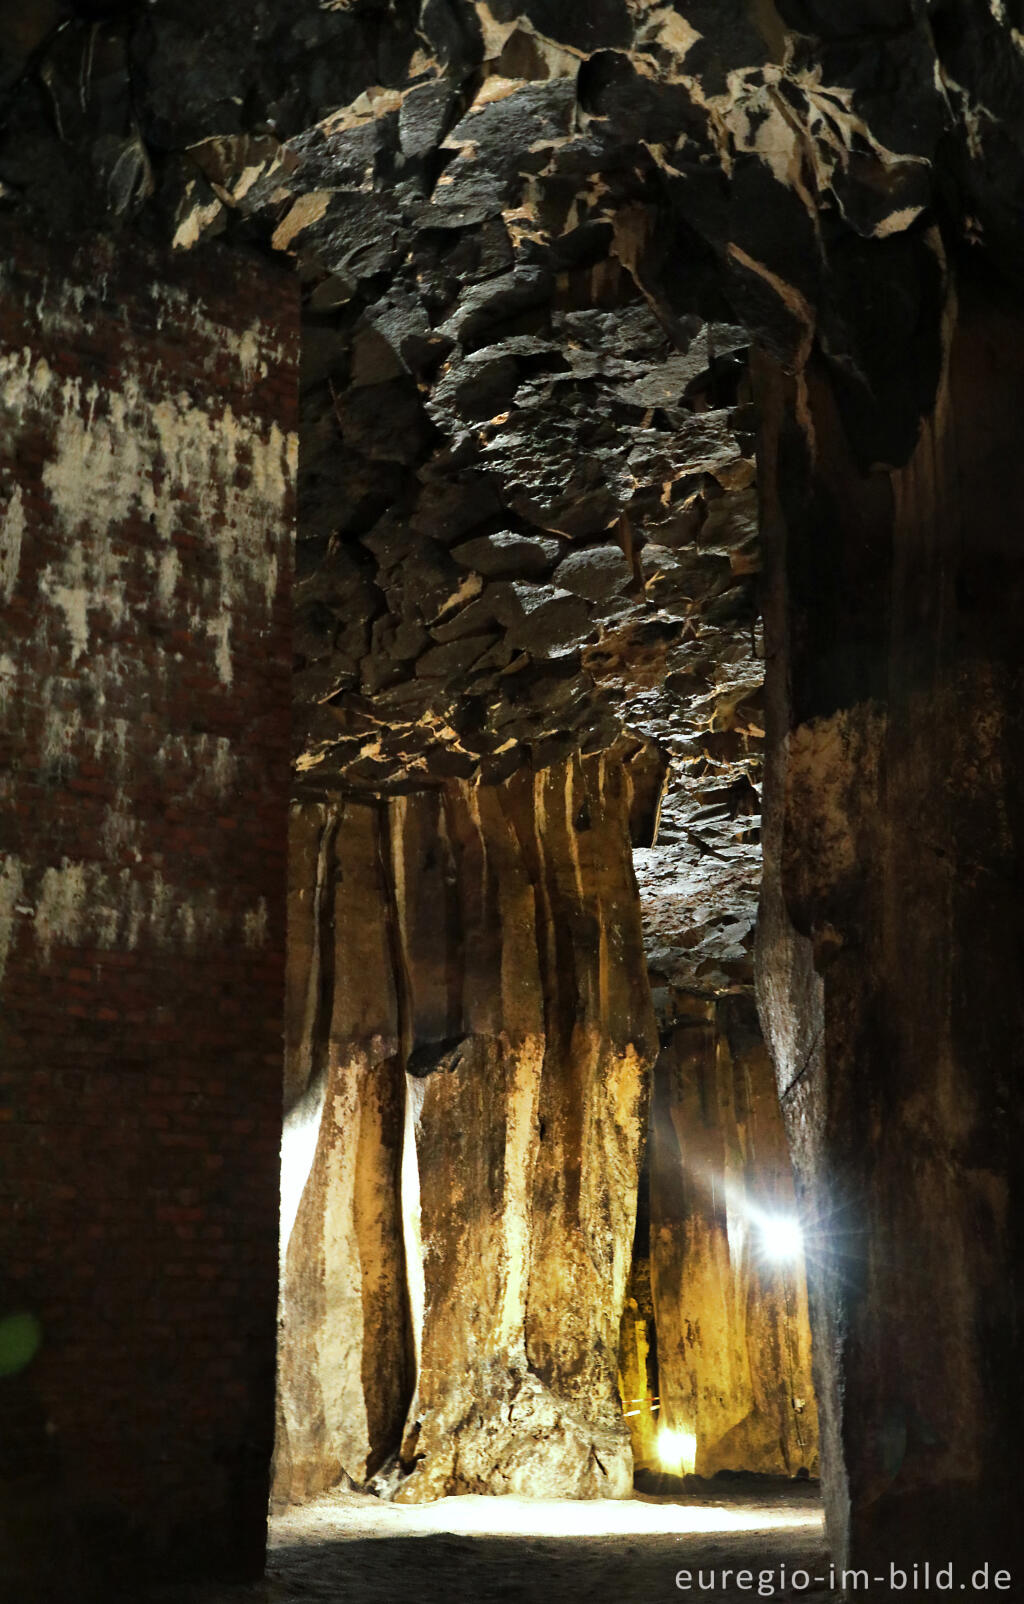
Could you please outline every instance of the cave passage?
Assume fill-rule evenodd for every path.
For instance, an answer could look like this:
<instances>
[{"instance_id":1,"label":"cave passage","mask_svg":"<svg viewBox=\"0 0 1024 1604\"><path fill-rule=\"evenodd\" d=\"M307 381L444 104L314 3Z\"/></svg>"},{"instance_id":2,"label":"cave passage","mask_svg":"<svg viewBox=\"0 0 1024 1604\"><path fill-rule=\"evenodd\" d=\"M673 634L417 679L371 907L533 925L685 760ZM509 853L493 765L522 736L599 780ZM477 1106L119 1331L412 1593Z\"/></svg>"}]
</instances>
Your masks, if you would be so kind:
<instances>
[{"instance_id":1,"label":"cave passage","mask_svg":"<svg viewBox=\"0 0 1024 1604\"><path fill-rule=\"evenodd\" d=\"M633 841L643 831L649 884L658 868L645 795L619 757L596 754L490 787L462 783L372 804L303 804L292 813L288 1112L282 1151L282 1276L272 1576L360 1575L365 1543L452 1531L475 1541L438 1552L460 1597L483 1585L537 1591L549 1562L579 1576L605 1553L634 1597L677 1540L717 1531L741 1563L765 1530L780 1574L793 1536L824 1554L816 1502L817 1436L802 1238L774 1076L749 989L702 993L677 982L651 987ZM428 1501L422 1518L397 1518Z\"/></svg>"},{"instance_id":2,"label":"cave passage","mask_svg":"<svg viewBox=\"0 0 1024 1604\"><path fill-rule=\"evenodd\" d=\"M1024 453L1021 436L1024 77L1020 0L418 0L0 0L0 1593L56 1604L226 1578L271 1597L336 1595L335 1558L359 1597L468 1584L480 1598L545 1588L677 1596L662 1554L823 1553L815 1476L839 1595L938 1600L983 1590L1024 1602L1018 1459L1024 1438L1021 899L1024 828Z\"/></svg>"},{"instance_id":3,"label":"cave passage","mask_svg":"<svg viewBox=\"0 0 1024 1604\"><path fill-rule=\"evenodd\" d=\"M282 1282L275 1499L282 1504L342 1483L408 1501L468 1492L618 1498L630 1491L635 1473L712 1476L718 1470L809 1476L818 1466L802 1244L792 1242L797 1209L773 1075L750 995L701 996L670 985L651 992L630 836L631 786L621 764L600 754L488 788L463 783L374 805L304 805L293 812L289 1099L282 1153Z\"/></svg>"},{"instance_id":4,"label":"cave passage","mask_svg":"<svg viewBox=\"0 0 1024 1604\"><path fill-rule=\"evenodd\" d=\"M701 316L701 302L724 307L704 263L686 289L694 308L668 325L609 235L588 232L559 275L502 274L486 252L461 286L443 239L425 236L386 294L409 294L422 252L434 253L456 300L451 342L411 350L403 325L381 340L378 313L313 295L304 307L296 610L297 794L292 805L275 1508L342 1485L406 1503L461 1494L605 1498L721 1471L814 1476L818 1457L805 1273L769 1248L797 1211L778 1098L753 999L753 947L759 889L764 656L750 335L739 323Z\"/></svg>"}]
</instances>

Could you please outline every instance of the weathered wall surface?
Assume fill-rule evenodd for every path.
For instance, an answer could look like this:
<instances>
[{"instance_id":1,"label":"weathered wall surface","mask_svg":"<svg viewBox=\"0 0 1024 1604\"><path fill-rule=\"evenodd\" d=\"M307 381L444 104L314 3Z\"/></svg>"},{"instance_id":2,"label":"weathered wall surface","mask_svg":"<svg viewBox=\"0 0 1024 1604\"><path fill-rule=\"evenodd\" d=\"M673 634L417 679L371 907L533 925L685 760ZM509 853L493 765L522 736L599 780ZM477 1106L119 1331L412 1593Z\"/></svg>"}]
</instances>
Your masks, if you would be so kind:
<instances>
[{"instance_id":1,"label":"weathered wall surface","mask_svg":"<svg viewBox=\"0 0 1024 1604\"><path fill-rule=\"evenodd\" d=\"M1019 892L1024 810L1020 620L1024 586L1019 511L1024 488L1019 411L1024 323L998 283L963 278L947 323L949 352L938 404L905 468L872 470L858 452L857 416L817 359L797 386L764 369L764 527L771 554L766 882L760 929L761 1004L801 1183L818 1228L811 1294L830 1537L836 1561L878 1570L919 1559L1020 1567L1021 1533L1014 1479L1021 1435L1021 1045L1024 1035L1019 977Z\"/></svg>"},{"instance_id":2,"label":"weathered wall surface","mask_svg":"<svg viewBox=\"0 0 1024 1604\"><path fill-rule=\"evenodd\" d=\"M168 1573L193 1564L253 1572L261 1565L272 1387L290 681L290 590L297 339L295 289L271 266L239 255L178 266L128 241L94 237L74 251L7 236L0 251L0 1234L0 1312L26 1310L40 1322L43 1345L27 1370L0 1378L0 1573L19 1576L18 1546L88 1577L94 1540L106 1575L115 1556Z\"/></svg>"},{"instance_id":3,"label":"weathered wall surface","mask_svg":"<svg viewBox=\"0 0 1024 1604\"><path fill-rule=\"evenodd\" d=\"M750 997L740 994L709 1000L677 994L675 1014L655 1070L651 1128L650 1274L656 1331L661 1427L693 1437L691 1470L709 1476L722 1469L794 1476L801 1469L817 1474L817 1418L811 1374L811 1345L803 1261L775 1263L763 1251L762 1222L795 1216L793 1177L773 1074Z\"/></svg>"},{"instance_id":4,"label":"weathered wall surface","mask_svg":"<svg viewBox=\"0 0 1024 1604\"><path fill-rule=\"evenodd\" d=\"M460 782L371 808L304 805L296 810L295 833L309 843L297 857L296 923L313 929L306 912L325 858L343 865L330 917L308 938L316 953L295 965L290 1005L295 1133L312 1114L315 1137L288 1188L303 1189L286 1249L277 1492L292 1497L346 1476L361 1482L390 1449L401 1449L401 1500L482 1491L596 1496L628 1492L632 1460L616 1392L618 1333L633 1240L638 1159L646 1112L647 1072L656 1046L629 845L629 789L621 764L577 758L491 788ZM385 1420L377 1394L385 1371L390 1382L408 1375L407 1418L391 1392ZM414 1392L398 1322L403 1286L409 1287L408 1339L417 1357ZM405 1174L399 1187L398 1099L407 1101ZM306 1221L322 1221L325 1188L338 1212L309 1244ZM349 860L374 866L358 885L346 877ZM370 1221L374 1253L387 1252L384 1266L365 1250L362 1221ZM318 975L319 1013L308 1008L311 973ZM338 1314L345 1298L358 1308L354 1324ZM396 1088L396 1052L411 1073ZM328 1019L336 1033L320 1070ZM368 1012L359 989L386 1004Z\"/></svg>"}]
</instances>

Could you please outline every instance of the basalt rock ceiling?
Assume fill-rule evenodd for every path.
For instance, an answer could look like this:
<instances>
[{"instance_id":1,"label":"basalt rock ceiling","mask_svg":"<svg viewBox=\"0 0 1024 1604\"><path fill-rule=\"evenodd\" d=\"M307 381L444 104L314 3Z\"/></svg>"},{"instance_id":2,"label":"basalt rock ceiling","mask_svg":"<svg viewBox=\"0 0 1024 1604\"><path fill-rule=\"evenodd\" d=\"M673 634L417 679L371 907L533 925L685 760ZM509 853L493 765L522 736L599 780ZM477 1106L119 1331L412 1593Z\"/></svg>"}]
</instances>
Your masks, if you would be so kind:
<instances>
[{"instance_id":1,"label":"basalt rock ceiling","mask_svg":"<svg viewBox=\"0 0 1024 1604\"><path fill-rule=\"evenodd\" d=\"M415 790L454 778L504 779L518 768L618 746L635 777L635 836L654 972L711 990L746 983L759 876L760 649L754 409L746 357L752 338L795 369L816 343L828 366L862 463L905 461L937 384L947 256L982 244L1011 262L1024 177L1024 7L1019 0L678 0L490 0L268 0L215 12L190 0L0 4L0 202L55 230L132 227L192 250L217 239L294 258L303 282L307 316L296 616L296 793L306 799Z\"/></svg>"}]
</instances>

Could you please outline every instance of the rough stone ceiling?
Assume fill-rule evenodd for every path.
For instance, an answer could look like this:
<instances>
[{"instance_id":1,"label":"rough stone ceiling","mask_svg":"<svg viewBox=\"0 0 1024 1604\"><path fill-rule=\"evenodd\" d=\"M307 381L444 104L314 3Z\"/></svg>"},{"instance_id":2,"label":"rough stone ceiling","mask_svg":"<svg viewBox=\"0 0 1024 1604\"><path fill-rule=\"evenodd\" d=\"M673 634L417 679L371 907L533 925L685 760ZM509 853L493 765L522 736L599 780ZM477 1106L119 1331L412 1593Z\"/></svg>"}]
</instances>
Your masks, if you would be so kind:
<instances>
[{"instance_id":1,"label":"rough stone ceiling","mask_svg":"<svg viewBox=\"0 0 1024 1604\"><path fill-rule=\"evenodd\" d=\"M296 629L297 789L306 795L410 789L479 773L485 780L619 742L636 773L640 878L656 972L714 988L746 981L758 878L760 736L754 414L745 360L751 336L794 365L816 340L837 374L850 427L866 462L901 460L936 385L946 253L977 239L1012 260L1024 166L1024 9L1005 0L779 0L688 0L673 7L635 0L263 1L215 16L190 0L75 5L43 0L27 19L20 4L0 4L0 200L54 228L135 227L189 250L220 237L294 258L305 286L307 326ZM666 764L670 772L658 848L645 835Z\"/></svg>"}]
</instances>

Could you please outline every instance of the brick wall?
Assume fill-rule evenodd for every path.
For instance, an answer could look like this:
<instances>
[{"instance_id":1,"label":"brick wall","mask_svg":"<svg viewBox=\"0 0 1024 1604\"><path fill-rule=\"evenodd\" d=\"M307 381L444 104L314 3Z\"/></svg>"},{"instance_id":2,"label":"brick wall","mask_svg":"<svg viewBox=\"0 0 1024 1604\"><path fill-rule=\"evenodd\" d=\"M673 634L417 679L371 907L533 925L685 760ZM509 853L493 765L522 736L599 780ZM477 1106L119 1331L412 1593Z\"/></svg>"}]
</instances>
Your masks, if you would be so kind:
<instances>
[{"instance_id":1,"label":"brick wall","mask_svg":"<svg viewBox=\"0 0 1024 1604\"><path fill-rule=\"evenodd\" d=\"M5 1315L31 1313L42 1329L37 1357L0 1378L0 1576L112 1576L119 1562L131 1571L251 1573L261 1567L273 1408L290 653L290 585L298 316L295 282L265 261L217 252L180 262L104 237L65 251L8 235L0 244L0 1372Z\"/></svg>"}]
</instances>

